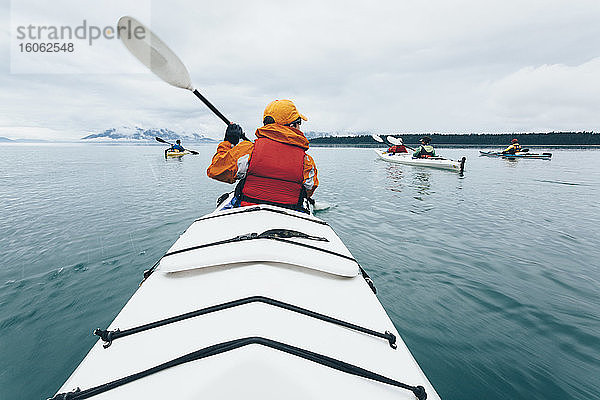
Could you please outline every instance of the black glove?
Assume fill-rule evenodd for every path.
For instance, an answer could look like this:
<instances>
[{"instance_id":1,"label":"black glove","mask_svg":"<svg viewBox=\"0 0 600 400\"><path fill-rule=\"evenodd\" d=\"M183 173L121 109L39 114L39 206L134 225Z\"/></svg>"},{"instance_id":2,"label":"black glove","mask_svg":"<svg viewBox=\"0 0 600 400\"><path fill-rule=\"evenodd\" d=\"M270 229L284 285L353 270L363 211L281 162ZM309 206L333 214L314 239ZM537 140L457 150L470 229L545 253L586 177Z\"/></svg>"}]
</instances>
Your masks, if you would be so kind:
<instances>
[{"instance_id":1,"label":"black glove","mask_svg":"<svg viewBox=\"0 0 600 400\"><path fill-rule=\"evenodd\" d=\"M226 130L224 141L228 141L234 145L237 145L240 139L243 134L242 128L239 125L235 124L229 124Z\"/></svg>"}]
</instances>

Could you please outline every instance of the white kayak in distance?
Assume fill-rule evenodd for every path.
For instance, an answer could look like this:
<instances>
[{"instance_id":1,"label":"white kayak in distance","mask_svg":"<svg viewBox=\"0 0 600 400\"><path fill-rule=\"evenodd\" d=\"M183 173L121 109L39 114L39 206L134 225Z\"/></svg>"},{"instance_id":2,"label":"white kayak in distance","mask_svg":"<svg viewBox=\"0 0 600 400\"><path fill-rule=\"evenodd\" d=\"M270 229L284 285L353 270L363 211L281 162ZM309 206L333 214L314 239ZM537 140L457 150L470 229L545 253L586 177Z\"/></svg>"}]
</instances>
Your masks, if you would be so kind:
<instances>
[{"instance_id":1,"label":"white kayak in distance","mask_svg":"<svg viewBox=\"0 0 600 400\"><path fill-rule=\"evenodd\" d=\"M480 156L495 157L499 157L509 159L544 159L548 160L552 158L552 153L545 153L537 154L539 153L519 152L512 154L499 152L487 151L480 151Z\"/></svg>"},{"instance_id":2,"label":"white kayak in distance","mask_svg":"<svg viewBox=\"0 0 600 400\"><path fill-rule=\"evenodd\" d=\"M405 345L377 297L373 283L329 225L313 215L270 205L255 205L215 211L194 221L153 268L145 272L143 282L108 328L94 331L100 338L53 399L201 399L439 399L438 395Z\"/></svg>"},{"instance_id":3,"label":"white kayak in distance","mask_svg":"<svg viewBox=\"0 0 600 400\"><path fill-rule=\"evenodd\" d=\"M379 149L373 149L379 158L385 161L390 162L408 165L426 167L448 170L463 173L464 171L464 165L466 161L466 157L463 157L460 161L452 160L439 157L417 158L413 158L411 153L388 153L387 151Z\"/></svg>"}]
</instances>

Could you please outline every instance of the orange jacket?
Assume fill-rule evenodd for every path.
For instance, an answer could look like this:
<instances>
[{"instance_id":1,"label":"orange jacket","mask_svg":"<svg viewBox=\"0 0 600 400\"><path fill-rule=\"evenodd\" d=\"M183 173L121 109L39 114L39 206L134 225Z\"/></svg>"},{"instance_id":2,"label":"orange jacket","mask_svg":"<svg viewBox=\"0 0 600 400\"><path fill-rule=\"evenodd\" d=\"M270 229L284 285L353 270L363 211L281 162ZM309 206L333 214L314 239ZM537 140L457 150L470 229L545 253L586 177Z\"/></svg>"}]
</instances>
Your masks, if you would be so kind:
<instances>
[{"instance_id":1,"label":"orange jacket","mask_svg":"<svg viewBox=\"0 0 600 400\"><path fill-rule=\"evenodd\" d=\"M216 154L213 156L211 165L207 168L207 175L211 178L224 182L233 183L237 180L245 178L247 171L250 157L254 148L254 143L249 141L243 141L234 147L229 141L223 141L218 146ZM301 131L291 127L277 124L270 124L257 129L255 133L257 138L264 137L283 143L298 146L308 151L309 145L308 141ZM311 196L318 185L317 169L313 159L310 155L305 154L304 162L303 183L309 197Z\"/></svg>"}]
</instances>

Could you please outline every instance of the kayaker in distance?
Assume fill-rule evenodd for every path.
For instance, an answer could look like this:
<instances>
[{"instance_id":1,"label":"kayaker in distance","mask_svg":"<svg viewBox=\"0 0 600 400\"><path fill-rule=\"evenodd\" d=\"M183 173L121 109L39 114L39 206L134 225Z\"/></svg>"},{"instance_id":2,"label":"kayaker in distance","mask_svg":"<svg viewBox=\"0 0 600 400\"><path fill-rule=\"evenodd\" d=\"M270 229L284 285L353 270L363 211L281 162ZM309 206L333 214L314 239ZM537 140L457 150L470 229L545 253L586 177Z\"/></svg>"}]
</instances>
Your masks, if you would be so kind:
<instances>
[{"instance_id":1,"label":"kayaker in distance","mask_svg":"<svg viewBox=\"0 0 600 400\"><path fill-rule=\"evenodd\" d=\"M413 158L423 158L436 157L435 151L433 147L429 143L431 142L431 138L427 136L425 136L419 140L421 144L416 150L413 154Z\"/></svg>"},{"instance_id":2,"label":"kayaker in distance","mask_svg":"<svg viewBox=\"0 0 600 400\"><path fill-rule=\"evenodd\" d=\"M239 143L242 133L242 128L236 124L229 125L226 130L224 141L220 143L207 171L208 177L224 182L231 183L240 180L235 190L235 196L226 208L245 206L255 204L271 204L302 211L304 199L311 196L318 185L317 170L313 158L305 153L309 146L308 140L299 129L302 120L307 121L306 117L298 112L293 102L289 100L275 100L266 106L263 116L264 126L256 130L255 134L257 138L255 142L245 140Z\"/></svg>"},{"instance_id":3,"label":"kayaker in distance","mask_svg":"<svg viewBox=\"0 0 600 400\"><path fill-rule=\"evenodd\" d=\"M387 153L408 153L408 151L406 147L404 146L401 138L396 139L398 140L399 144L394 145L388 148Z\"/></svg>"},{"instance_id":4,"label":"kayaker in distance","mask_svg":"<svg viewBox=\"0 0 600 400\"><path fill-rule=\"evenodd\" d=\"M164 152L166 158L168 155L168 153L178 152L182 152L182 154L185 150L182 145L181 147L181 142L178 138L178 140L176 140L176 144L171 144L171 147L167 148Z\"/></svg>"},{"instance_id":5,"label":"kayaker in distance","mask_svg":"<svg viewBox=\"0 0 600 400\"><path fill-rule=\"evenodd\" d=\"M514 138L511 142L511 146L510 144L506 149L501 152L504 154L514 154L521 151L521 146L518 142L518 139Z\"/></svg>"},{"instance_id":6,"label":"kayaker in distance","mask_svg":"<svg viewBox=\"0 0 600 400\"><path fill-rule=\"evenodd\" d=\"M170 149L170 150L175 151L177 151L184 152L185 150L183 146L181 146L181 142L178 138L178 140L176 140L176 144L172 145Z\"/></svg>"}]
</instances>

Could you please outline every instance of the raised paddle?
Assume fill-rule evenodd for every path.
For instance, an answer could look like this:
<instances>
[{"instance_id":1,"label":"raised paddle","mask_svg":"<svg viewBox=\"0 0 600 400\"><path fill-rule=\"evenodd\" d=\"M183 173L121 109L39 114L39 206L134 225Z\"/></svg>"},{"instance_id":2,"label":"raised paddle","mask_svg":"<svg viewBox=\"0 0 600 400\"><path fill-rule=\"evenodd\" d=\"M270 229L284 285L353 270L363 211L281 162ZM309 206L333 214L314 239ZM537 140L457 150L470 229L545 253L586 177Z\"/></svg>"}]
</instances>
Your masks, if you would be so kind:
<instances>
[{"instance_id":1,"label":"raised paddle","mask_svg":"<svg viewBox=\"0 0 600 400\"><path fill-rule=\"evenodd\" d=\"M159 137L155 137L155 139L159 142L171 145L172 147L173 145L173 144L169 142L168 142L163 139ZM185 150L190 152L192 154L197 155L200 154L196 151L189 149L185 149Z\"/></svg>"},{"instance_id":2,"label":"raised paddle","mask_svg":"<svg viewBox=\"0 0 600 400\"><path fill-rule=\"evenodd\" d=\"M378 135L376 134L372 134L371 136L375 141L386 144L393 145L399 145L404 144L401 142L396 138L392 136L387 136L385 140ZM405 145L405 147L414 151L414 149L410 147Z\"/></svg>"},{"instance_id":3,"label":"raised paddle","mask_svg":"<svg viewBox=\"0 0 600 400\"><path fill-rule=\"evenodd\" d=\"M384 139L380 136L376 134L371 134L371 136L375 141L388 145L394 145L389 140L389 135L388 138Z\"/></svg>"},{"instance_id":4,"label":"raised paddle","mask_svg":"<svg viewBox=\"0 0 600 400\"><path fill-rule=\"evenodd\" d=\"M384 143L384 141L379 135L373 134L371 135L374 140L380 143Z\"/></svg>"},{"instance_id":5,"label":"raised paddle","mask_svg":"<svg viewBox=\"0 0 600 400\"><path fill-rule=\"evenodd\" d=\"M133 55L156 75L164 81L173 86L189 90L197 97L214 113L224 122L228 125L232 125L230 121L211 103L196 89L192 85L191 79L188 70L182 62L177 56L167 45L145 26L134 18L129 16L122 16L118 22L118 30L122 41L127 48ZM241 139L248 140L242 132Z\"/></svg>"},{"instance_id":6,"label":"raised paddle","mask_svg":"<svg viewBox=\"0 0 600 400\"><path fill-rule=\"evenodd\" d=\"M395 145L403 145L407 148L411 150L415 151L415 149L406 145L403 144L403 140L399 138L396 138L392 136L387 136L387 138L385 139L389 140L387 141Z\"/></svg>"}]
</instances>

